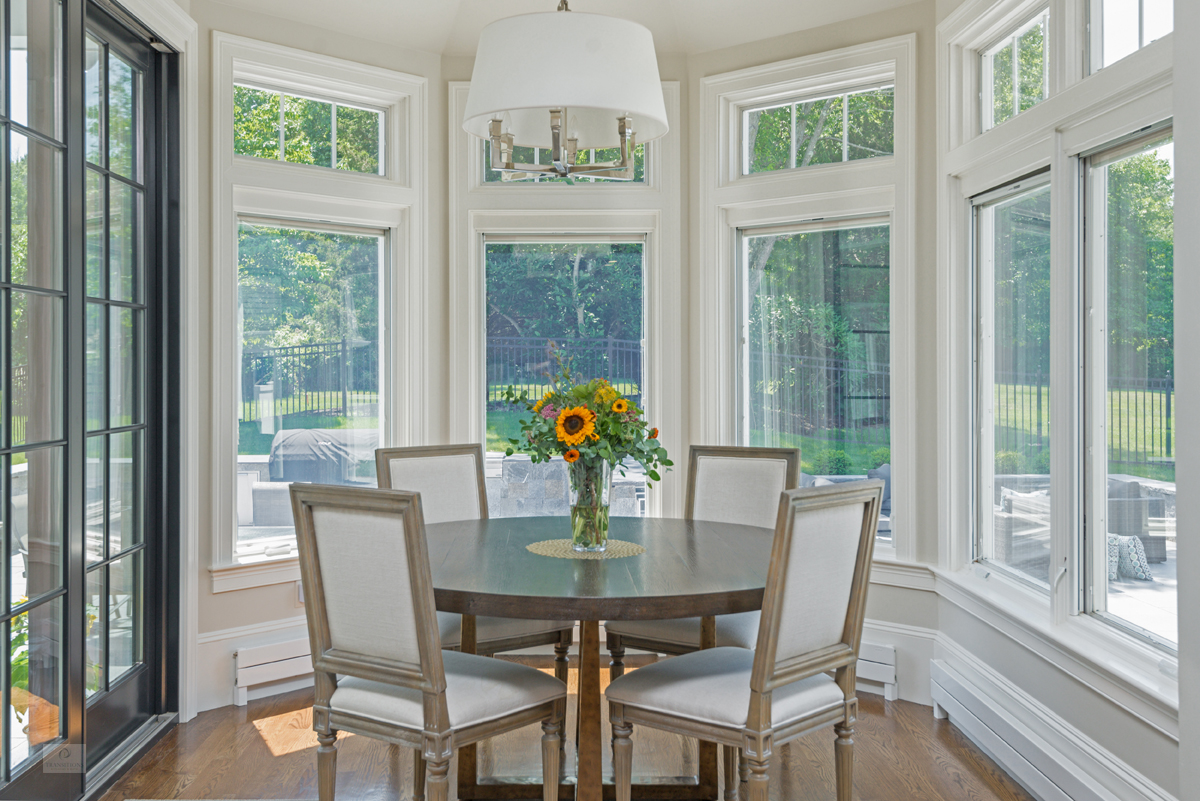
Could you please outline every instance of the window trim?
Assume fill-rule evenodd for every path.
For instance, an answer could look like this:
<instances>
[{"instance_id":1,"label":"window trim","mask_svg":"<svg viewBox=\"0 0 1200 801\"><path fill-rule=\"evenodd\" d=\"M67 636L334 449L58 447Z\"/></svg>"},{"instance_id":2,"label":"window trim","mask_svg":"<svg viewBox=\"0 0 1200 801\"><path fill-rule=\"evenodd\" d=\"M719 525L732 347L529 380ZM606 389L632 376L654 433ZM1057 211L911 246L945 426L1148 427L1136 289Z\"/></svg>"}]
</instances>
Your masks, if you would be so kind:
<instances>
[{"instance_id":1,"label":"window trim","mask_svg":"<svg viewBox=\"0 0 1200 801\"><path fill-rule=\"evenodd\" d=\"M698 254L691 293L693 417L697 440L712 444L734 444L738 437L739 303L736 244L738 228L838 217L885 214L891 218L891 335L893 497L892 544L876 546L875 559L915 560L916 385L912 377L915 367L915 214L916 36L908 35L703 78L700 89L698 233L693 247ZM895 85L894 156L741 176L741 107L813 92L837 92L873 80Z\"/></svg>"},{"instance_id":2,"label":"window trim","mask_svg":"<svg viewBox=\"0 0 1200 801\"><path fill-rule=\"evenodd\" d=\"M426 227L428 151L426 140L427 79L346 61L215 31L213 35L212 177L213 327L212 407L214 420L211 577L213 593L299 580L296 555L238 564L234 559L237 432L234 374L217 366L231 364L236 353L237 223L239 216L292 220L301 225L381 229L388 231L388 255L381 293L383 359L381 381L385 401L380 413L383 442L423 442L426 425L429 333L424 329L429 292L428 235ZM283 91L387 109L387 175L379 176L241 156L233 154L233 85L243 81L278 87Z\"/></svg>"}]
</instances>

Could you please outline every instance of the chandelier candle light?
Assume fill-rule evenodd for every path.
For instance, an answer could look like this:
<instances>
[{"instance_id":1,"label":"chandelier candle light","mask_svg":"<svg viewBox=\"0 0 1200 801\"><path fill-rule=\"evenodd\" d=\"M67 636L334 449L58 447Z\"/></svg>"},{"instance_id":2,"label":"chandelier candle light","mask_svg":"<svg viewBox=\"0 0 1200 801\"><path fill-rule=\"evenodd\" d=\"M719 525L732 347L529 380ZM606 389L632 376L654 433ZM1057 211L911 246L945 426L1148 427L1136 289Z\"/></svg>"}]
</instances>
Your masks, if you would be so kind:
<instances>
[{"instance_id":1,"label":"chandelier candle light","mask_svg":"<svg viewBox=\"0 0 1200 801\"><path fill-rule=\"evenodd\" d=\"M669 129L651 32L637 23L607 16L572 12L562 0L557 11L516 16L491 23L481 33L462 126L468 133L490 141L492 168L501 172L505 180L541 175L568 177L577 175L622 180L634 179L634 141L647 142L664 136ZM547 149L552 157L550 165L514 163L514 147ZM620 148L621 159L612 162L577 164L577 155L585 150Z\"/></svg>"},{"instance_id":2,"label":"chandelier candle light","mask_svg":"<svg viewBox=\"0 0 1200 801\"><path fill-rule=\"evenodd\" d=\"M532 401L523 390L519 395L511 385L504 391L503 400L524 405L532 418L520 421L523 437L509 440L508 456L517 451L529 454L533 463L546 462L559 455L568 463L571 491L570 495L572 544L576 551L600 552L606 549L609 524L609 491L612 469L619 469L624 474L623 460L631 459L642 465L650 482L661 480L657 469L673 466L667 452L658 442L658 428L648 428L641 410L604 378L581 382L575 379L552 342L552 353L559 367L559 373L548 377L550 387L538 401Z\"/></svg>"}]
</instances>

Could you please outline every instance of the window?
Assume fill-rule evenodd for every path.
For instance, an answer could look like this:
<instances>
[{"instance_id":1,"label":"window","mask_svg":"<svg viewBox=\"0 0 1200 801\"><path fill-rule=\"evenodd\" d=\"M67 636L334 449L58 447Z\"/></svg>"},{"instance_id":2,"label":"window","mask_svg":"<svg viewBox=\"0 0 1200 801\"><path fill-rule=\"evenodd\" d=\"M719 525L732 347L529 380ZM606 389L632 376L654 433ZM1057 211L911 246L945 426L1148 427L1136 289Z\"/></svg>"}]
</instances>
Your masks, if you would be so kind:
<instances>
[{"instance_id":1,"label":"window","mask_svg":"<svg viewBox=\"0 0 1200 801\"><path fill-rule=\"evenodd\" d=\"M1093 72L1113 64L1173 31L1174 0L1090 0L1090 44L1091 68Z\"/></svg>"},{"instance_id":2,"label":"window","mask_svg":"<svg viewBox=\"0 0 1200 801\"><path fill-rule=\"evenodd\" d=\"M351 229L323 230L292 223L242 219L238 233L238 283L239 357L235 364L238 389L237 526L236 556L241 562L292 553L294 531L288 486L294 481L376 487L374 450L380 446L381 368L380 282L383 271L386 236L383 232Z\"/></svg>"},{"instance_id":3,"label":"window","mask_svg":"<svg viewBox=\"0 0 1200 801\"><path fill-rule=\"evenodd\" d=\"M1090 333L1089 433L1092 437L1089 482L1095 502L1090 535L1092 609L1167 644L1177 641L1174 411L1173 146L1169 132L1092 156L1088 161L1089 282L1098 325Z\"/></svg>"},{"instance_id":4,"label":"window","mask_svg":"<svg viewBox=\"0 0 1200 801\"><path fill-rule=\"evenodd\" d=\"M525 456L502 457L511 439L520 435L519 420L527 413L499 400L504 387L513 385L535 398L547 391L549 375L556 373L555 351L583 379L603 377L637 405L645 409L643 366L644 248L643 241L510 241L489 237L485 244L487 295L486 353L488 487L492 516L567 514L567 480L564 462L531 465ZM640 465L633 463L613 473L612 515L638 516L646 514L646 478Z\"/></svg>"},{"instance_id":5,"label":"window","mask_svg":"<svg viewBox=\"0 0 1200 801\"><path fill-rule=\"evenodd\" d=\"M1049 77L1048 62L1048 11L1042 11L981 53L981 94L982 126L985 131L1038 104L1048 96Z\"/></svg>"},{"instance_id":6,"label":"window","mask_svg":"<svg viewBox=\"0 0 1200 801\"><path fill-rule=\"evenodd\" d=\"M880 87L821 97L800 99L767 106L742 109L742 174L746 175L894 155L894 86L888 85Z\"/></svg>"},{"instance_id":7,"label":"window","mask_svg":"<svg viewBox=\"0 0 1200 801\"><path fill-rule=\"evenodd\" d=\"M1046 177L1011 185L979 198L975 204L976 280L978 329L976 351L977 379L977 488L976 555L1043 587L1049 586L1051 487L1049 450L1050 266L1050 186Z\"/></svg>"},{"instance_id":8,"label":"window","mask_svg":"<svg viewBox=\"0 0 1200 801\"><path fill-rule=\"evenodd\" d=\"M742 392L742 441L749 446L796 447L801 451L803 473L832 481L876 475L891 478L890 349L890 223L861 221L741 231L743 317ZM884 501L879 536L890 537L891 493Z\"/></svg>"},{"instance_id":9,"label":"window","mask_svg":"<svg viewBox=\"0 0 1200 801\"><path fill-rule=\"evenodd\" d=\"M363 108L243 85L235 85L233 90L234 110L234 146L236 154L297 164L313 165L360 173L384 175L384 111L375 109Z\"/></svg>"},{"instance_id":10,"label":"window","mask_svg":"<svg viewBox=\"0 0 1200 801\"><path fill-rule=\"evenodd\" d=\"M484 183L515 183L519 184L550 183L641 184L645 182L645 171L646 147L645 143L636 144L634 150L634 177L632 181L626 181L601 177L573 176L568 178L526 173L504 174L491 168L491 146L488 140L478 140L484 166ZM517 147L513 149L513 163L550 165L552 161L550 148ZM582 150L577 157L577 164L591 164L603 162L615 162L620 160L620 148Z\"/></svg>"}]
</instances>

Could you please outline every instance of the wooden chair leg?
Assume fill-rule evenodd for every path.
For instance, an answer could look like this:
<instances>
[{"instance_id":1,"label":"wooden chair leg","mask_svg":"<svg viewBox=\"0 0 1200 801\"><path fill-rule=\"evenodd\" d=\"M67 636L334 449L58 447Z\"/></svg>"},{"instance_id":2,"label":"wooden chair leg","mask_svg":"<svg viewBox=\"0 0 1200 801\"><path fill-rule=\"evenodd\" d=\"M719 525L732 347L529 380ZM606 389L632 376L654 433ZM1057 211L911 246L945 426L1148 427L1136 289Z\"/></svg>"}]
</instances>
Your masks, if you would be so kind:
<instances>
[{"instance_id":1,"label":"wooden chair leg","mask_svg":"<svg viewBox=\"0 0 1200 801\"><path fill-rule=\"evenodd\" d=\"M336 730L330 729L326 732L318 732L317 766L318 774L318 789L319 801L334 801L335 796L337 751L336 746Z\"/></svg>"},{"instance_id":2,"label":"wooden chair leg","mask_svg":"<svg viewBox=\"0 0 1200 801\"><path fill-rule=\"evenodd\" d=\"M613 735L613 764L616 801L631 801L632 765L632 758L633 746L631 737L632 733L632 726L624 721L614 721L612 725Z\"/></svg>"},{"instance_id":3,"label":"wooden chair leg","mask_svg":"<svg viewBox=\"0 0 1200 801\"><path fill-rule=\"evenodd\" d=\"M543 801L557 801L558 797L560 766L560 753L562 721L558 716L542 722L543 735L542 740L542 746L543 774L542 778L543 790Z\"/></svg>"},{"instance_id":4,"label":"wooden chair leg","mask_svg":"<svg viewBox=\"0 0 1200 801\"><path fill-rule=\"evenodd\" d=\"M737 801L740 794L739 769L739 747L726 745L723 749L724 759L725 783L724 797L725 801Z\"/></svg>"},{"instance_id":5,"label":"wooden chair leg","mask_svg":"<svg viewBox=\"0 0 1200 801\"><path fill-rule=\"evenodd\" d=\"M749 764L750 774L747 796L748 801L769 801L769 779L768 775L770 756L760 759L751 759ZM843 801L839 795L839 801Z\"/></svg>"},{"instance_id":6,"label":"wooden chair leg","mask_svg":"<svg viewBox=\"0 0 1200 801\"><path fill-rule=\"evenodd\" d=\"M834 726L837 737L835 745L836 801L851 801L852 797L853 771L853 740L854 728L851 722Z\"/></svg>"},{"instance_id":7,"label":"wooden chair leg","mask_svg":"<svg viewBox=\"0 0 1200 801\"><path fill-rule=\"evenodd\" d=\"M739 748L738 757L738 770L739 780L742 785L748 783L750 775L750 769L748 760L746 759L744 751Z\"/></svg>"},{"instance_id":8,"label":"wooden chair leg","mask_svg":"<svg viewBox=\"0 0 1200 801\"><path fill-rule=\"evenodd\" d=\"M559 641L554 645L555 655L555 662L554 669L556 678L565 683L568 683L569 675L569 653L572 637L570 630L561 633Z\"/></svg>"},{"instance_id":9,"label":"wooden chair leg","mask_svg":"<svg viewBox=\"0 0 1200 801\"><path fill-rule=\"evenodd\" d=\"M449 781L448 777L450 761L448 760L430 761L427 764L428 777L427 782L427 789L429 801L449 801Z\"/></svg>"},{"instance_id":10,"label":"wooden chair leg","mask_svg":"<svg viewBox=\"0 0 1200 801\"><path fill-rule=\"evenodd\" d=\"M610 681L614 681L624 674L624 658L626 650L623 644L621 635L617 634L607 634L607 647L610 654Z\"/></svg>"},{"instance_id":11,"label":"wooden chair leg","mask_svg":"<svg viewBox=\"0 0 1200 801\"><path fill-rule=\"evenodd\" d=\"M426 765L421 748L416 748L414 752L413 783L413 801L424 801L425 795Z\"/></svg>"}]
</instances>

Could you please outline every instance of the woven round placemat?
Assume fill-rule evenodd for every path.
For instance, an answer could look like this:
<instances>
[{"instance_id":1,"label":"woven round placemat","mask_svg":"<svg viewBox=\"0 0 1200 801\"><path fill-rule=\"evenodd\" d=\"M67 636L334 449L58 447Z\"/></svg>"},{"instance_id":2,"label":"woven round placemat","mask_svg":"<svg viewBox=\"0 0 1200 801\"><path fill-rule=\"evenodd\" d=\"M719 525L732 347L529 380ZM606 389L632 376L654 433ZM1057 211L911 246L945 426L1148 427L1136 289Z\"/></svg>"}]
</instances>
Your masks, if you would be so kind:
<instances>
[{"instance_id":1,"label":"woven round placemat","mask_svg":"<svg viewBox=\"0 0 1200 801\"><path fill-rule=\"evenodd\" d=\"M567 559L594 560L623 558L643 554L646 550L642 545L620 540L608 539L606 550L601 552L578 552L573 549L571 539L557 539L537 542L527 545L527 550L538 555Z\"/></svg>"}]
</instances>

